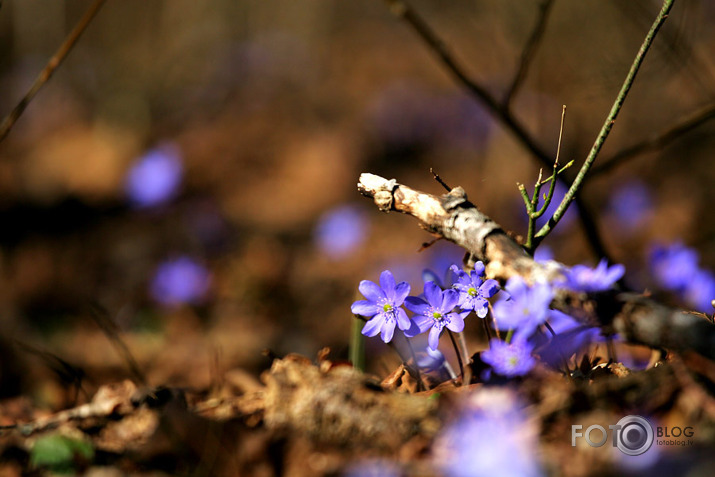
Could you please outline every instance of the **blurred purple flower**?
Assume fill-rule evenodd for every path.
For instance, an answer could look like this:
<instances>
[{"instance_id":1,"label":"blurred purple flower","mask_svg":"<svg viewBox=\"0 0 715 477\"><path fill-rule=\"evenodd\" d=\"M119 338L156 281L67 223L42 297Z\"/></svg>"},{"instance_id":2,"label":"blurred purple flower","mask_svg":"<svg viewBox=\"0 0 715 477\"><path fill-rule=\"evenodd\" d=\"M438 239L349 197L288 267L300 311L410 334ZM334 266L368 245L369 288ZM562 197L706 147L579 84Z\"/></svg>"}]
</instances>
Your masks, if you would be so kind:
<instances>
[{"instance_id":1,"label":"blurred purple flower","mask_svg":"<svg viewBox=\"0 0 715 477\"><path fill-rule=\"evenodd\" d=\"M129 170L125 178L125 191L129 201L136 207L142 208L156 206L167 202L175 197L181 184L183 176L183 166L179 148L171 144L163 144L138 158Z\"/></svg>"},{"instance_id":2,"label":"blurred purple flower","mask_svg":"<svg viewBox=\"0 0 715 477\"><path fill-rule=\"evenodd\" d=\"M384 458L371 458L354 462L347 467L342 475L345 477L400 477L402 473L397 463Z\"/></svg>"},{"instance_id":3,"label":"blurred purple flower","mask_svg":"<svg viewBox=\"0 0 715 477\"><path fill-rule=\"evenodd\" d=\"M363 243L366 237L368 228L368 220L361 209L353 205L342 205L328 211L321 216L314 230L314 237L317 247L330 258L335 259L343 258Z\"/></svg>"},{"instance_id":4,"label":"blurred purple flower","mask_svg":"<svg viewBox=\"0 0 715 477\"><path fill-rule=\"evenodd\" d=\"M686 287L684 291L684 298L686 302L697 310L704 313L713 314L712 300L715 299L715 275L711 272L707 270L698 270Z\"/></svg>"},{"instance_id":5,"label":"blurred purple flower","mask_svg":"<svg viewBox=\"0 0 715 477\"><path fill-rule=\"evenodd\" d=\"M696 250L684 246L680 241L667 246L657 245L652 248L649 255L649 263L651 271L660 285L667 289L675 291L682 291L686 289L698 271L698 265L699 257Z\"/></svg>"},{"instance_id":6,"label":"blurred purple flower","mask_svg":"<svg viewBox=\"0 0 715 477\"><path fill-rule=\"evenodd\" d=\"M211 281L210 272L203 266L188 256L182 256L162 262L156 270L150 286L150 293L153 298L162 305L171 306L183 304L196 304L200 303L208 291Z\"/></svg>"},{"instance_id":7,"label":"blurred purple flower","mask_svg":"<svg viewBox=\"0 0 715 477\"><path fill-rule=\"evenodd\" d=\"M575 265L566 271L566 278L565 287L573 291L592 292L602 291L608 289L622 277L625 272L625 266L618 264L609 267L606 260L602 259L595 269L584 265Z\"/></svg>"},{"instance_id":8,"label":"blurred purple flower","mask_svg":"<svg viewBox=\"0 0 715 477\"><path fill-rule=\"evenodd\" d=\"M521 277L516 276L509 279L505 287L509 297L503 298L494 305L494 315L498 327L503 330L516 329L516 337L528 338L538 326L545 322L548 316L550 303L553 297L553 292L550 286L541 282L529 287Z\"/></svg>"},{"instance_id":9,"label":"blurred purple flower","mask_svg":"<svg viewBox=\"0 0 715 477\"><path fill-rule=\"evenodd\" d=\"M433 454L436 465L446 477L537 477L543 475L537 456L538 450L538 434L532 420L528 418L514 393L505 388L484 387L469 396L469 400L454 420L446 426L436 439L433 448Z\"/></svg>"},{"instance_id":10,"label":"blurred purple flower","mask_svg":"<svg viewBox=\"0 0 715 477\"><path fill-rule=\"evenodd\" d=\"M457 306L459 299L459 293L453 289L443 290L436 284L430 281L424 284L424 295L426 300L420 297L409 296L405 300L406 307L415 313L413 320L419 329L420 334L430 329L428 344L431 349L437 349L440 334L445 327L454 332L461 332L464 327L464 315L451 311Z\"/></svg>"},{"instance_id":11,"label":"blurred purple flower","mask_svg":"<svg viewBox=\"0 0 715 477\"><path fill-rule=\"evenodd\" d=\"M484 318L488 312L488 303L487 299L495 295L499 290L499 283L495 280L491 279L483 281L481 277L485 269L484 265L480 260L474 265L474 269L468 274L464 271L453 265L451 269L457 278L453 286L459 293L459 301L458 306L463 310L473 310L480 318Z\"/></svg>"},{"instance_id":12,"label":"blurred purple flower","mask_svg":"<svg viewBox=\"0 0 715 477\"><path fill-rule=\"evenodd\" d=\"M545 245L540 245L534 253L534 260L538 262L545 262L554 259L553 250L552 252L551 248Z\"/></svg>"},{"instance_id":13,"label":"blurred purple flower","mask_svg":"<svg viewBox=\"0 0 715 477\"><path fill-rule=\"evenodd\" d=\"M533 348L531 344L524 339L516 339L511 343L507 343L499 339L495 338L489 342L489 348L481 353L481 359L486 363L490 365L495 372L503 376L508 377L520 376L524 375L533 368L536 362L532 355Z\"/></svg>"},{"instance_id":14,"label":"blurred purple flower","mask_svg":"<svg viewBox=\"0 0 715 477\"><path fill-rule=\"evenodd\" d=\"M410 291L410 285L404 281L397 284L390 270L384 270L380 276L380 286L369 280L360 281L359 290L367 300L356 301L351 306L352 313L372 318L363 326L362 334L371 337L381 333L382 340L386 343L392 339L394 332L395 326L412 336L418 333L413 323L408 317L402 305Z\"/></svg>"},{"instance_id":15,"label":"blurred purple flower","mask_svg":"<svg viewBox=\"0 0 715 477\"><path fill-rule=\"evenodd\" d=\"M556 310L550 310L548 322L555 334L553 337L550 332L534 334L528 341L535 347L533 354L538 357L546 364L557 369L561 368L563 364L575 355L578 363L579 354L585 352L592 343L602 342L606 339L601 335L599 328L586 326L578 322L570 316Z\"/></svg>"},{"instance_id":16,"label":"blurred purple flower","mask_svg":"<svg viewBox=\"0 0 715 477\"><path fill-rule=\"evenodd\" d=\"M640 181L634 179L629 181L617 188L615 192L610 196L608 208L614 216L621 227L631 230L640 227L653 207L651 194L647 186Z\"/></svg>"}]
</instances>

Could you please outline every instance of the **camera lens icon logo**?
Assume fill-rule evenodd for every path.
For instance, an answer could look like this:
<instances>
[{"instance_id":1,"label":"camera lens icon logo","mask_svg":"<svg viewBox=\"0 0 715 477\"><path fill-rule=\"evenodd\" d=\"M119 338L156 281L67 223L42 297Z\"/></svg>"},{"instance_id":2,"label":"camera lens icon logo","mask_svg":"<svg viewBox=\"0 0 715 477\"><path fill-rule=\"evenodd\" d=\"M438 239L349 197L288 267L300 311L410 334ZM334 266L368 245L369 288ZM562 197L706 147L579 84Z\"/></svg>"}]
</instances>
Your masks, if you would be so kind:
<instances>
[{"instance_id":1,"label":"camera lens icon logo","mask_svg":"<svg viewBox=\"0 0 715 477\"><path fill-rule=\"evenodd\" d=\"M616 440L616 445L618 449L626 455L637 456L646 452L652 445L654 441L654 434L653 429L649 422L641 416L629 415L618 421L616 428L618 432Z\"/></svg>"}]
</instances>

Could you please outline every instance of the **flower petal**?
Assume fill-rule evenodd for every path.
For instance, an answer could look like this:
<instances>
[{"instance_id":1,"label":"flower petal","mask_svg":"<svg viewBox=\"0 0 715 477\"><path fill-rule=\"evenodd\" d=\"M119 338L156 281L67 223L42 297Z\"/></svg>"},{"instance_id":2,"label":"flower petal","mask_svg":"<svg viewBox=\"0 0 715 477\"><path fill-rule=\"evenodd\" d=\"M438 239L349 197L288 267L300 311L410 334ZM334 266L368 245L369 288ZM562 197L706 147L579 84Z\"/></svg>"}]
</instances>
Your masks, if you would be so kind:
<instances>
[{"instance_id":1,"label":"flower petal","mask_svg":"<svg viewBox=\"0 0 715 477\"><path fill-rule=\"evenodd\" d=\"M428 303L437 310L441 309L443 299L442 290L433 282L427 282L424 286L424 293Z\"/></svg>"},{"instance_id":2,"label":"flower petal","mask_svg":"<svg viewBox=\"0 0 715 477\"><path fill-rule=\"evenodd\" d=\"M373 337L377 335L381 330L385 322L385 316L382 314L378 314L373 318L366 323L362 330L362 334L369 337Z\"/></svg>"},{"instance_id":3,"label":"flower petal","mask_svg":"<svg viewBox=\"0 0 715 477\"><path fill-rule=\"evenodd\" d=\"M381 337L384 342L387 343L392 339L394 332L396 324L394 320L391 320L386 322L382 328L382 332Z\"/></svg>"},{"instance_id":4,"label":"flower petal","mask_svg":"<svg viewBox=\"0 0 715 477\"><path fill-rule=\"evenodd\" d=\"M428 338L428 346L434 350L438 349L439 339L440 333L442 327L435 324L430 330Z\"/></svg>"},{"instance_id":5,"label":"flower petal","mask_svg":"<svg viewBox=\"0 0 715 477\"><path fill-rule=\"evenodd\" d=\"M443 292L443 300L441 309L443 313L447 313L451 311L455 307L456 307L459 301L459 294L456 290L448 289Z\"/></svg>"},{"instance_id":6,"label":"flower petal","mask_svg":"<svg viewBox=\"0 0 715 477\"><path fill-rule=\"evenodd\" d=\"M395 296L395 292L396 282L393 275L389 270L386 270L381 273L379 280L380 286L388 299L388 300L393 301Z\"/></svg>"},{"instance_id":7,"label":"flower petal","mask_svg":"<svg viewBox=\"0 0 715 477\"><path fill-rule=\"evenodd\" d=\"M410 320L410 327L407 329L403 330L406 337L412 337L416 336L426 330L422 330L417 324L414 320Z\"/></svg>"},{"instance_id":8,"label":"flower petal","mask_svg":"<svg viewBox=\"0 0 715 477\"><path fill-rule=\"evenodd\" d=\"M429 305L420 297L409 296L405 299L404 303L407 309L417 314L426 315L429 311Z\"/></svg>"},{"instance_id":9,"label":"flower petal","mask_svg":"<svg viewBox=\"0 0 715 477\"><path fill-rule=\"evenodd\" d=\"M351 306L351 310L353 314L355 314L367 317L372 317L380 311L380 307L373 302L365 300L355 301Z\"/></svg>"},{"instance_id":10,"label":"flower petal","mask_svg":"<svg viewBox=\"0 0 715 477\"><path fill-rule=\"evenodd\" d=\"M484 299L480 299L478 300L477 301L477 306L475 306L475 311L478 317L480 318L484 318L488 313L488 302Z\"/></svg>"},{"instance_id":11,"label":"flower petal","mask_svg":"<svg viewBox=\"0 0 715 477\"><path fill-rule=\"evenodd\" d=\"M484 274L485 270L485 266L483 262L482 261L478 261L474 264L473 271L477 276L481 276Z\"/></svg>"},{"instance_id":12,"label":"flower petal","mask_svg":"<svg viewBox=\"0 0 715 477\"><path fill-rule=\"evenodd\" d=\"M499 282L493 279L488 279L480 286L479 291L481 295L486 298L489 298L495 295L499 290Z\"/></svg>"},{"instance_id":13,"label":"flower petal","mask_svg":"<svg viewBox=\"0 0 715 477\"><path fill-rule=\"evenodd\" d=\"M358 289L362 295L370 301L377 303L377 302L386 298L384 291L375 283L369 280L362 280L359 285Z\"/></svg>"},{"instance_id":14,"label":"flower petal","mask_svg":"<svg viewBox=\"0 0 715 477\"><path fill-rule=\"evenodd\" d=\"M416 315L412 320L414 324L418 327L420 333L424 332L431 328L434 324L434 320L428 316L422 315Z\"/></svg>"},{"instance_id":15,"label":"flower petal","mask_svg":"<svg viewBox=\"0 0 715 477\"><path fill-rule=\"evenodd\" d=\"M401 308L396 308L396 319L398 328L402 330L406 330L410 328L411 324L411 320L408 317L405 311Z\"/></svg>"},{"instance_id":16,"label":"flower petal","mask_svg":"<svg viewBox=\"0 0 715 477\"><path fill-rule=\"evenodd\" d=\"M404 281L396 285L395 290L393 301L393 306L401 306L404 302L405 298L409 295L411 288L408 282Z\"/></svg>"},{"instance_id":17,"label":"flower petal","mask_svg":"<svg viewBox=\"0 0 715 477\"><path fill-rule=\"evenodd\" d=\"M455 313L451 313L447 315L448 320L449 320L446 326L450 331L459 332L463 331L465 325L464 320L459 314Z\"/></svg>"}]
</instances>

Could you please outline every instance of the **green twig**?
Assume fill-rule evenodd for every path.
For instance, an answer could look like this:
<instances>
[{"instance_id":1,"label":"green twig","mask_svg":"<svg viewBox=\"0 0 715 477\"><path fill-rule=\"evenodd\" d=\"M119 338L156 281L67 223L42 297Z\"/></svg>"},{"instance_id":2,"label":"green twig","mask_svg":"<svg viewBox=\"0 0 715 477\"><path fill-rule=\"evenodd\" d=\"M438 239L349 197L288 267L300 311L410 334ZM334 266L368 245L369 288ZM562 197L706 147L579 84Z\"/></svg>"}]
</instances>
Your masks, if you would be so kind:
<instances>
[{"instance_id":1,"label":"green twig","mask_svg":"<svg viewBox=\"0 0 715 477\"><path fill-rule=\"evenodd\" d=\"M526 204L528 219L527 237L525 245L526 250L532 254L538 244L535 240L535 231L536 221L544 214L551 203L555 189L556 177L574 162L572 161L565 167L559 170L559 161L565 121L566 106L563 104L556 154L552 169L552 174L546 179L542 181L542 176L543 172L540 168L537 181L536 181L532 197L530 201L523 185L520 185L520 191ZM549 189L544 198L542 206L538 209L541 187L549 182Z\"/></svg>"},{"instance_id":2,"label":"green twig","mask_svg":"<svg viewBox=\"0 0 715 477\"><path fill-rule=\"evenodd\" d=\"M673 4L674 0L664 0L663 5L635 58L628 74L585 162L551 219L536 233L536 238L542 240L552 231L564 215L567 209L576 196L584 181L585 177L599 153L613 126L622 106L635 79L637 73L658 31L664 23Z\"/></svg>"}]
</instances>

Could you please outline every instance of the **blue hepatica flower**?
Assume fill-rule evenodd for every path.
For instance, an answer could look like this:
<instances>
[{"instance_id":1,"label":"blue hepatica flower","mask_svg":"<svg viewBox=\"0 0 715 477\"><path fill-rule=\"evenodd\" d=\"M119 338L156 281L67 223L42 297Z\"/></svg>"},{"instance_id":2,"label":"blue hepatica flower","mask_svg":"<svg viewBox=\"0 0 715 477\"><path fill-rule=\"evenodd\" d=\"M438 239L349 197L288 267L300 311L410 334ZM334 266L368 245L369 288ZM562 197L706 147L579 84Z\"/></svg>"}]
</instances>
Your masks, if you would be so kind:
<instances>
[{"instance_id":1,"label":"blue hepatica flower","mask_svg":"<svg viewBox=\"0 0 715 477\"><path fill-rule=\"evenodd\" d=\"M150 286L150 294L155 300L163 305L170 306L185 304L198 304L203 300L209 288L211 281L210 272L203 266L188 256L182 256L161 263L157 268Z\"/></svg>"},{"instance_id":2,"label":"blue hepatica flower","mask_svg":"<svg viewBox=\"0 0 715 477\"><path fill-rule=\"evenodd\" d=\"M495 338L490 341L489 348L481 353L481 358L485 363L489 364L496 373L506 377L523 376L535 366L536 362L532 355L533 348L531 344L524 339L516 339L511 343L507 343L499 339Z\"/></svg>"},{"instance_id":3,"label":"blue hepatica flower","mask_svg":"<svg viewBox=\"0 0 715 477\"><path fill-rule=\"evenodd\" d=\"M591 292L603 291L609 288L622 277L625 272L625 266L618 264L609 267L605 259L602 259L595 269L584 265L576 265L566 272L566 288L576 291Z\"/></svg>"},{"instance_id":4,"label":"blue hepatica flower","mask_svg":"<svg viewBox=\"0 0 715 477\"><path fill-rule=\"evenodd\" d=\"M483 281L481 275L484 273L485 265L480 261L475 264L474 268L469 274L454 265L451 268L457 279L453 286L459 293L459 299L458 306L463 310L473 310L480 318L484 318L488 312L488 304L487 299L495 295L499 289L499 285L496 280L490 279Z\"/></svg>"},{"instance_id":5,"label":"blue hepatica flower","mask_svg":"<svg viewBox=\"0 0 715 477\"><path fill-rule=\"evenodd\" d=\"M183 166L180 151L175 145L165 144L149 151L144 155L137 159L128 172L125 178L125 192L130 202L135 206L141 208L156 206L167 202L175 197L181 184L183 175Z\"/></svg>"},{"instance_id":6,"label":"blue hepatica flower","mask_svg":"<svg viewBox=\"0 0 715 477\"><path fill-rule=\"evenodd\" d=\"M601 335L599 328L586 326L578 322L570 316L556 310L550 310L548 321L551 328L555 333L555 337L549 333L536 333L528 340L534 347L533 354L539 357L541 361L554 368L558 369L574 355L579 362L580 353L586 352L590 344L604 342L605 338Z\"/></svg>"},{"instance_id":7,"label":"blue hepatica flower","mask_svg":"<svg viewBox=\"0 0 715 477\"><path fill-rule=\"evenodd\" d=\"M549 305L553 297L553 292L550 286L542 283L538 283L530 287L521 277L516 276L509 279L505 288L510 297L499 301L494 306L494 314L498 328L503 330L516 329L516 336L525 338L531 335L537 327L543 323L548 318L549 310Z\"/></svg>"},{"instance_id":8,"label":"blue hepatica flower","mask_svg":"<svg viewBox=\"0 0 715 477\"><path fill-rule=\"evenodd\" d=\"M699 270L688 285L684 292L684 298L686 302L700 312L709 313L713 313L713 309L712 302L715 298L715 277L712 272L705 270Z\"/></svg>"},{"instance_id":9,"label":"blue hepatica flower","mask_svg":"<svg viewBox=\"0 0 715 477\"><path fill-rule=\"evenodd\" d=\"M330 210L321 216L314 232L315 243L319 249L329 257L333 259L343 258L352 252L363 243L366 237L368 228L368 221L361 209L353 205L343 205Z\"/></svg>"},{"instance_id":10,"label":"blue hepatica flower","mask_svg":"<svg viewBox=\"0 0 715 477\"><path fill-rule=\"evenodd\" d=\"M417 330L403 308L401 307L410 291L410 285L404 281L397 284L393 275L388 269L381 273L379 281L380 285L368 280L360 281L359 290L366 299L354 302L351 307L352 313L372 318L363 327L362 334L371 337L375 336L380 332L382 340L386 343L392 339L396 326L410 336L417 334Z\"/></svg>"},{"instance_id":11,"label":"blue hepatica flower","mask_svg":"<svg viewBox=\"0 0 715 477\"><path fill-rule=\"evenodd\" d=\"M437 437L433 447L435 464L446 477L537 477L543 475L538 458L538 431L513 392L506 388L488 387L469 395L468 403L461 409L457 418L447 425Z\"/></svg>"},{"instance_id":12,"label":"blue hepatica flower","mask_svg":"<svg viewBox=\"0 0 715 477\"><path fill-rule=\"evenodd\" d=\"M445 327L454 332L461 332L464 327L464 314L453 312L459 301L459 293L454 289L443 290L436 284L431 281L424 284L424 298L411 296L406 298L405 306L416 314L413 319L418 328L420 333L430 330L428 338L428 346L434 350L437 349L440 334Z\"/></svg>"},{"instance_id":13,"label":"blue hepatica flower","mask_svg":"<svg viewBox=\"0 0 715 477\"><path fill-rule=\"evenodd\" d=\"M675 291L685 290L698 271L698 264L699 258L696 250L684 246L680 241L667 246L657 245L651 249L649 256L650 266L651 271L659 284L667 289Z\"/></svg>"},{"instance_id":14,"label":"blue hepatica flower","mask_svg":"<svg viewBox=\"0 0 715 477\"><path fill-rule=\"evenodd\" d=\"M652 200L650 192L647 186L641 182L636 180L632 180L618 187L615 192L610 196L609 207L618 223L623 227L631 231L644 223L652 209Z\"/></svg>"}]
</instances>

